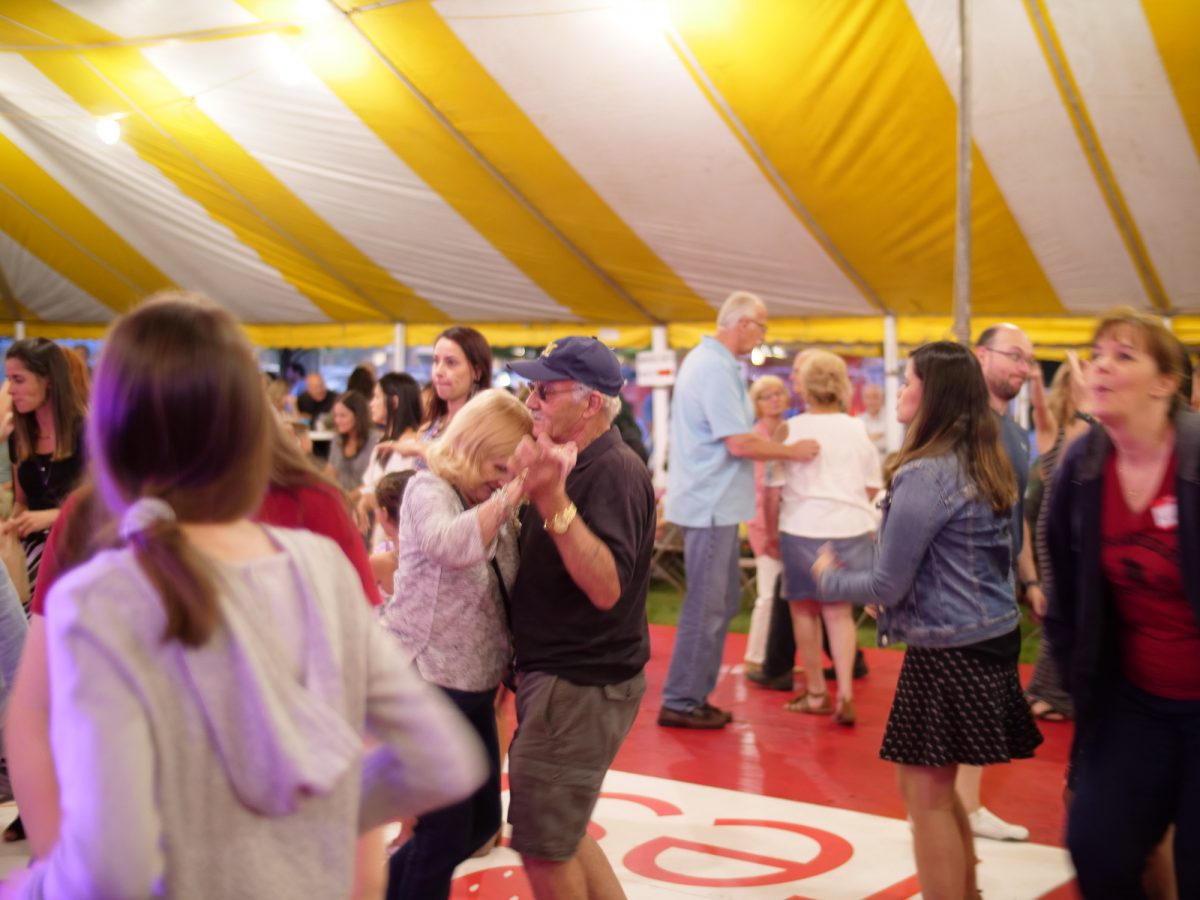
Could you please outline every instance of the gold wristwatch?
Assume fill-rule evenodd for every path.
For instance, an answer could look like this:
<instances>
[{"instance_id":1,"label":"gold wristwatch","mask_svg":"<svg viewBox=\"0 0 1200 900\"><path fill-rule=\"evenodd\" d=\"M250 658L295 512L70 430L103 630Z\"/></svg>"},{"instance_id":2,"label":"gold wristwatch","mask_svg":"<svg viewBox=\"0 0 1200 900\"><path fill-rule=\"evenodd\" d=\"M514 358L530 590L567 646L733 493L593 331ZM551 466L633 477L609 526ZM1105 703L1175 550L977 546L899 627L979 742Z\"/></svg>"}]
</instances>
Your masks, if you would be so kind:
<instances>
[{"instance_id":1,"label":"gold wristwatch","mask_svg":"<svg viewBox=\"0 0 1200 900\"><path fill-rule=\"evenodd\" d=\"M577 508L573 502L569 502L567 506L552 517L544 520L544 527L546 530L559 535L565 534L574 520L577 514Z\"/></svg>"}]
</instances>

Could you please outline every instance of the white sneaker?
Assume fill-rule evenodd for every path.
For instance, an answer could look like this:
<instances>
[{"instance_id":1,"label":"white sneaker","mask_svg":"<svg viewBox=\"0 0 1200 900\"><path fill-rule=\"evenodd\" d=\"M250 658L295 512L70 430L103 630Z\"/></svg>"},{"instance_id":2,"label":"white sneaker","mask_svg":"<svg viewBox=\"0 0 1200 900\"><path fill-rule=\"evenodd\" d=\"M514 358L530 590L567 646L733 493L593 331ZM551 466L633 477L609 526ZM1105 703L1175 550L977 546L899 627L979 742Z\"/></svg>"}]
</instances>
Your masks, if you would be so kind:
<instances>
[{"instance_id":1,"label":"white sneaker","mask_svg":"<svg viewBox=\"0 0 1200 900\"><path fill-rule=\"evenodd\" d=\"M1000 841L1014 841L1018 842L1027 840L1029 836L1029 830L1022 826L1008 823L1001 819L985 807L981 807L968 815L969 820L972 831L975 836Z\"/></svg>"}]
</instances>

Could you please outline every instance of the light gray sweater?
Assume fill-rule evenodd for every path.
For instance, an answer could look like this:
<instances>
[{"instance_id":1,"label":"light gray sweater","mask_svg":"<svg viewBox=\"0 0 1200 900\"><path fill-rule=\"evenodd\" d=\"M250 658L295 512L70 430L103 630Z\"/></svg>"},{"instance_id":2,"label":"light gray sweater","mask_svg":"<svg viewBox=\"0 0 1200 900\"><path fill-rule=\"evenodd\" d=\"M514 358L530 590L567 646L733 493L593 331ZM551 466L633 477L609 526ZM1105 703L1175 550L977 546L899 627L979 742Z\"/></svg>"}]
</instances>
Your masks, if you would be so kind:
<instances>
[{"instance_id":1,"label":"light gray sweater","mask_svg":"<svg viewBox=\"0 0 1200 900\"><path fill-rule=\"evenodd\" d=\"M166 619L160 599L129 550L107 551L63 578L52 590L47 602L47 638L52 698L51 739L64 809L60 839L50 856L35 866L21 897L70 898L337 898L351 891L356 833L395 817L427 811L466 796L482 782L487 767L478 740L458 711L417 676L396 641L375 624L356 573L335 543L311 533L270 528L280 554L246 563L214 563L223 617L222 627L199 649L162 639ZM365 732L381 743L364 760Z\"/></svg>"},{"instance_id":2,"label":"light gray sweater","mask_svg":"<svg viewBox=\"0 0 1200 900\"><path fill-rule=\"evenodd\" d=\"M484 545L475 507L467 508L451 484L429 471L421 471L408 483L399 515L398 564L394 579L395 591L384 612L383 623L399 637L425 679L446 688L475 692L495 689L512 659L509 632L496 574L490 562L495 559L509 589L515 581L518 559L515 533L510 523L505 523L492 541Z\"/></svg>"}]
</instances>

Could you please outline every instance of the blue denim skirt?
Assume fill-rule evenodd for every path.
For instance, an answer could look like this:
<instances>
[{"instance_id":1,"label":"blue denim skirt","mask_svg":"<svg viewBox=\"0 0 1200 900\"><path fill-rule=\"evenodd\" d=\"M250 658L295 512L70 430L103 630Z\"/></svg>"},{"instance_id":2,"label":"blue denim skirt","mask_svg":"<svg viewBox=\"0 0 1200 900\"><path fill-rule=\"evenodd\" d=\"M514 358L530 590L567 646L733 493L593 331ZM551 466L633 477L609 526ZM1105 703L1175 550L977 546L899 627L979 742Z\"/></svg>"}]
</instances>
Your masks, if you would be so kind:
<instances>
[{"instance_id":1,"label":"blue denim skirt","mask_svg":"<svg viewBox=\"0 0 1200 900\"><path fill-rule=\"evenodd\" d=\"M811 573L811 568L823 546L829 543L845 567L851 569L868 569L873 565L874 542L874 532L847 538L813 538L781 533L781 553L783 565L782 595L789 600L814 599L824 603L846 602L836 598L822 598L817 595L817 589Z\"/></svg>"}]
</instances>

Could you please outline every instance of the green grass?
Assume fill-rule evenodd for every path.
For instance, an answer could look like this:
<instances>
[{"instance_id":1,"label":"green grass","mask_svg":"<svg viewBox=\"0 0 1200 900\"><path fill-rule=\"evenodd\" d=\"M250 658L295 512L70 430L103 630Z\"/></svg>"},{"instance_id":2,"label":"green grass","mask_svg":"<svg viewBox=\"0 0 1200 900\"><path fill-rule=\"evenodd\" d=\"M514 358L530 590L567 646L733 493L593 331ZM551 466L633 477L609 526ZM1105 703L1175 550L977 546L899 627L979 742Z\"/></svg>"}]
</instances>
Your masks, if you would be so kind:
<instances>
[{"instance_id":1,"label":"green grass","mask_svg":"<svg viewBox=\"0 0 1200 900\"><path fill-rule=\"evenodd\" d=\"M652 581L647 602L647 613L650 624L676 626L684 595L665 582ZM1021 623L1022 639L1020 663L1035 663L1040 643L1040 631L1029 615L1028 608L1023 606ZM744 596L742 606L730 625L730 632L743 634L748 631L753 600ZM858 644L862 647L876 647L876 632L874 619L867 617L858 628ZM885 648L891 650L903 650L903 643Z\"/></svg>"}]
</instances>

